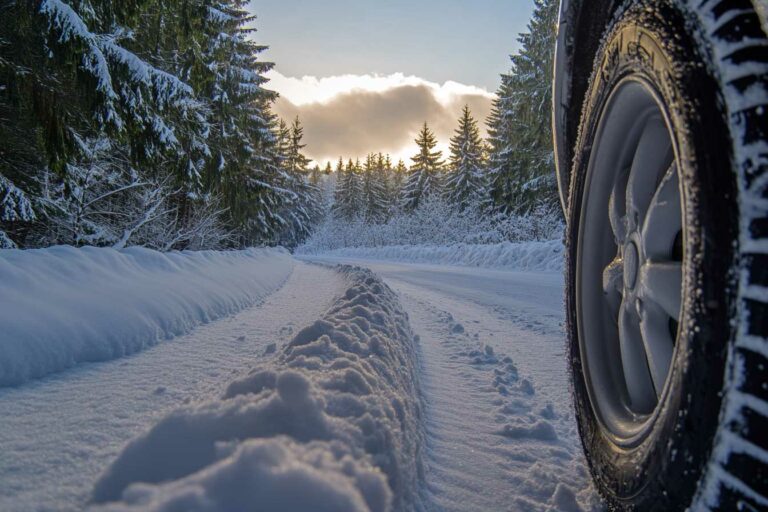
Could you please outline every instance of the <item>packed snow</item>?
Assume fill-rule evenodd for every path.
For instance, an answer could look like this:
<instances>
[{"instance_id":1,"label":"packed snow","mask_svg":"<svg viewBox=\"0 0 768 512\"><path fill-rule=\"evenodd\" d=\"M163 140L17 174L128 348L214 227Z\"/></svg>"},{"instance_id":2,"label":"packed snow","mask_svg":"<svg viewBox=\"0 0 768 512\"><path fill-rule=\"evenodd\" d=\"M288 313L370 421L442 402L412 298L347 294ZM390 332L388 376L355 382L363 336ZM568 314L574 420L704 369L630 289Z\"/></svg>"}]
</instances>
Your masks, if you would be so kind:
<instances>
[{"instance_id":1,"label":"packed snow","mask_svg":"<svg viewBox=\"0 0 768 512\"><path fill-rule=\"evenodd\" d=\"M368 266L397 292L416 336L420 359L420 374L424 398L426 489L430 505L442 511L497 510L548 512L569 512L603 510L598 496L592 487L576 427L570 392L563 326L563 280L561 272L515 271L325 257L326 263L342 263Z\"/></svg>"},{"instance_id":2,"label":"packed snow","mask_svg":"<svg viewBox=\"0 0 768 512\"><path fill-rule=\"evenodd\" d=\"M61 246L36 250L1 250L0 258L0 387L16 385L87 362L105 361L137 352L168 338L190 331L195 326L241 310L261 300L280 287L291 273L294 263L287 251L272 249L255 249L227 252L204 251L163 253L141 248L118 250L102 248L77 248Z\"/></svg>"},{"instance_id":3,"label":"packed snow","mask_svg":"<svg viewBox=\"0 0 768 512\"><path fill-rule=\"evenodd\" d=\"M546 271L562 271L564 247L560 239L551 241L507 242L495 244L457 244L444 246L424 245L409 245L374 247L350 247L322 252L300 247L297 251L298 255L309 258L316 257L346 258L434 264L452 265L515 270Z\"/></svg>"},{"instance_id":4,"label":"packed snow","mask_svg":"<svg viewBox=\"0 0 768 512\"><path fill-rule=\"evenodd\" d=\"M249 376L233 381L220 399L182 409L161 420L155 427L129 444L96 485L92 498L106 510L241 510L260 503L260 510L375 511L422 509L422 417L414 338L396 294L370 271L348 267L342 269L350 286L322 318L299 332L288 344L254 368Z\"/></svg>"}]
</instances>

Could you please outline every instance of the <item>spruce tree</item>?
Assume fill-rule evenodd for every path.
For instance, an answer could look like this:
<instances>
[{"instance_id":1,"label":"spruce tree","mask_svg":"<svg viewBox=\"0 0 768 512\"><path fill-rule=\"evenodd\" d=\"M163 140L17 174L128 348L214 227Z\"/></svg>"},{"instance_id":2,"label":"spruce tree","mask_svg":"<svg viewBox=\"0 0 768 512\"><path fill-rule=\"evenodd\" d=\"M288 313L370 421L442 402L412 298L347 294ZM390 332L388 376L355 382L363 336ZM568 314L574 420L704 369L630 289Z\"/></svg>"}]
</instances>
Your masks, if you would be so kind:
<instances>
[{"instance_id":1,"label":"spruce tree","mask_svg":"<svg viewBox=\"0 0 768 512\"><path fill-rule=\"evenodd\" d=\"M483 144L477 123L471 114L469 107L465 106L454 136L450 142L450 170L446 178L445 187L445 196L449 203L462 210L474 205L478 205L484 191L484 177Z\"/></svg>"},{"instance_id":2,"label":"spruce tree","mask_svg":"<svg viewBox=\"0 0 768 512\"><path fill-rule=\"evenodd\" d=\"M254 17L245 10L247 2L240 0L217 0L204 8L203 29L207 36L204 44L200 49L204 66L199 69L189 62L185 63L186 73L210 104L209 122L211 154L206 166L203 180L205 193L218 193L222 195L231 227L238 235L243 246L272 240L283 221L278 210L292 197L287 192L280 168L282 162L277 139L272 129L275 119L270 109L276 95L263 87L267 80L263 75L273 67L272 63L260 61L258 57L267 48L252 42Z\"/></svg>"},{"instance_id":3,"label":"spruce tree","mask_svg":"<svg viewBox=\"0 0 768 512\"><path fill-rule=\"evenodd\" d=\"M528 211L540 202L555 203L557 199L550 116L552 69L558 3L554 0L536 0L534 13L527 32L518 37L522 48L518 54L511 57L512 67L508 75L502 75L502 81L488 121L490 150L488 195L492 207L505 211Z\"/></svg>"},{"instance_id":4,"label":"spruce tree","mask_svg":"<svg viewBox=\"0 0 768 512\"><path fill-rule=\"evenodd\" d=\"M402 197L403 189L408 173L408 169L403 160L401 158L392 170L388 184L388 191L390 207L389 206L390 214L396 213L400 206L400 198Z\"/></svg>"},{"instance_id":5,"label":"spruce tree","mask_svg":"<svg viewBox=\"0 0 768 512\"><path fill-rule=\"evenodd\" d=\"M338 215L343 216L341 212L340 213L342 203L346 194L345 187L347 183L343 158L340 156L335 170L335 185L334 189L332 211Z\"/></svg>"},{"instance_id":6,"label":"spruce tree","mask_svg":"<svg viewBox=\"0 0 768 512\"><path fill-rule=\"evenodd\" d=\"M321 201L319 189L310 183L308 165L310 161L303 153L304 146L303 141L303 129L298 116L289 128L282 122L281 127L281 134L278 139L282 154L283 187L291 192L291 197L284 203L281 216L288 223L281 236L281 243L290 247L295 247L310 234L314 223L319 219L321 209L320 205Z\"/></svg>"},{"instance_id":7,"label":"spruce tree","mask_svg":"<svg viewBox=\"0 0 768 512\"><path fill-rule=\"evenodd\" d=\"M334 214L342 219L349 220L363 213L363 197L362 182L359 169L359 161L357 165L350 159L340 176L337 179L337 187L333 209Z\"/></svg>"},{"instance_id":8,"label":"spruce tree","mask_svg":"<svg viewBox=\"0 0 768 512\"><path fill-rule=\"evenodd\" d=\"M44 229L48 212L34 211L41 192L39 184L46 171L51 169L53 179L67 181L67 164L83 153L80 141L105 135L126 149L131 160L153 168L185 159L168 157L192 153L197 157L205 154L207 128L204 117L205 104L197 99L192 88L175 74L172 63L158 63L143 52L141 22L152 6L144 2L116 2L100 1L68 3L56 0L45 0L38 2L11 2L4 6L0 24L2 57L0 63L0 131L4 147L0 164L0 242L5 246L24 244L32 229ZM42 226L30 225L37 219Z\"/></svg>"},{"instance_id":9,"label":"spruce tree","mask_svg":"<svg viewBox=\"0 0 768 512\"><path fill-rule=\"evenodd\" d=\"M363 167L362 182L362 197L365 218L368 222L375 223L382 222L385 218L387 213L385 176L384 173L384 161L382 155L369 154Z\"/></svg>"},{"instance_id":10,"label":"spruce tree","mask_svg":"<svg viewBox=\"0 0 768 512\"><path fill-rule=\"evenodd\" d=\"M312 186L319 187L323 174L319 165L317 163L310 172L309 177L309 181Z\"/></svg>"},{"instance_id":11,"label":"spruce tree","mask_svg":"<svg viewBox=\"0 0 768 512\"><path fill-rule=\"evenodd\" d=\"M276 95L265 88L271 64L259 58L266 47L253 43L253 20L246 0L88 1L40 0L36 2L12 2L3 7L0 30L0 247L31 246L49 242L124 246L138 243L159 248L197 247L191 238L223 220L227 232L220 233L222 243L242 246L275 242L314 203L300 199L307 196L306 164L287 163L302 153L285 144L279 124L271 108ZM107 219L132 217L146 219L130 227ZM306 232L308 222L298 222L297 232ZM93 202L86 198L103 196L110 200ZM67 239L60 227L71 226Z\"/></svg>"},{"instance_id":12,"label":"spruce tree","mask_svg":"<svg viewBox=\"0 0 768 512\"><path fill-rule=\"evenodd\" d=\"M401 202L404 209L410 211L416 209L422 201L434 194L440 193L442 182L442 152L433 150L437 144L436 137L425 122L415 141L419 148L419 152L412 158L413 164L403 188Z\"/></svg>"}]
</instances>

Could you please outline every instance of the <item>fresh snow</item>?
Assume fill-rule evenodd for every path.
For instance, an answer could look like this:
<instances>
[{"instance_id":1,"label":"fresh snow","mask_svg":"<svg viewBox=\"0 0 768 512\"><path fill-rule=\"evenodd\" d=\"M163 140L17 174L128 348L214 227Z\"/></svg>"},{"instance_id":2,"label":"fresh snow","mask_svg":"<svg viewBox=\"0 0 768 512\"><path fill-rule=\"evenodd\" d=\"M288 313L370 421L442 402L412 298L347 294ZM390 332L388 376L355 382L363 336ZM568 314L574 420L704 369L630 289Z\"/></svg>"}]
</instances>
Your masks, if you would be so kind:
<instances>
[{"instance_id":1,"label":"fresh snow","mask_svg":"<svg viewBox=\"0 0 768 512\"><path fill-rule=\"evenodd\" d=\"M301 331L273 357L258 363L249 376L233 381L220 399L182 409L161 420L154 428L130 443L96 485L93 500L101 503L122 500L122 504L106 505L105 510L245 510L260 502L264 510L363 511L413 510L421 507L422 443L421 407L413 335L395 294L368 270L344 268L349 287L322 318Z\"/></svg>"},{"instance_id":2,"label":"fresh snow","mask_svg":"<svg viewBox=\"0 0 768 512\"><path fill-rule=\"evenodd\" d=\"M163 416L180 407L221 397L231 380L247 376L255 363L322 316L347 287L347 283L335 271L298 262L284 286L255 306L238 313L198 327L191 332L125 358L85 365L16 387L0 388L0 512L58 511L75 512L83 510L92 493L94 483L120 453L127 442L146 431Z\"/></svg>"},{"instance_id":3,"label":"fresh snow","mask_svg":"<svg viewBox=\"0 0 768 512\"><path fill-rule=\"evenodd\" d=\"M458 244L442 246L428 245L407 245L372 247L350 247L327 251L314 251L298 248L297 253L305 257L334 258L343 258L436 264L519 270L546 271L562 271L564 247L560 240L551 241L507 242L495 244Z\"/></svg>"},{"instance_id":4,"label":"fresh snow","mask_svg":"<svg viewBox=\"0 0 768 512\"><path fill-rule=\"evenodd\" d=\"M282 285L292 270L294 260L283 250L265 249L225 252L208 251L163 253L141 248L120 249L59 247L35 250L0 250L0 387L19 384L86 362L105 361L140 351L165 339L187 332L195 326L238 311L262 299Z\"/></svg>"}]
</instances>

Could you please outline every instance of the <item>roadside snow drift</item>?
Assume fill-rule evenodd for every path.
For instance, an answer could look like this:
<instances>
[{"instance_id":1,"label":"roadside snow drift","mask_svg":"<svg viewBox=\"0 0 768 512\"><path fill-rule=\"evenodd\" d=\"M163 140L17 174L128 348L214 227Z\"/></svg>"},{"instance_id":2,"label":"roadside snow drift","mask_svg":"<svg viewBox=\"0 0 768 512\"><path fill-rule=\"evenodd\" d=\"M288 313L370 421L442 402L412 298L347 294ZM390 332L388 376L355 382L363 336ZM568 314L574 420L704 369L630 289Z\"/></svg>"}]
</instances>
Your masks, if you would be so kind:
<instances>
[{"instance_id":1,"label":"roadside snow drift","mask_svg":"<svg viewBox=\"0 0 768 512\"><path fill-rule=\"evenodd\" d=\"M281 286L292 271L293 262L287 251L272 249L253 249L229 252L212 251L163 253L141 248L131 248L120 251L102 248L77 248L61 246L38 250L0 250L0 386L16 385L85 362L104 361L136 352L167 338L186 332L194 326L240 310L267 296Z\"/></svg>"},{"instance_id":2,"label":"roadside snow drift","mask_svg":"<svg viewBox=\"0 0 768 512\"><path fill-rule=\"evenodd\" d=\"M309 256L325 256L382 260L416 263L441 264L514 270L543 271L562 271L564 246L560 240L553 241L509 242L488 245L460 244L446 246L412 245L373 247L352 247L317 253L304 251L300 247L297 253Z\"/></svg>"},{"instance_id":3,"label":"roadside snow drift","mask_svg":"<svg viewBox=\"0 0 768 512\"><path fill-rule=\"evenodd\" d=\"M299 332L292 341L244 378L231 383L221 400L182 409L160 421L152 430L130 443L94 487L93 500L105 510L196 511L213 510L308 511L368 511L411 510L421 508L422 450L423 435L412 331L395 294L368 270L342 266L351 286L322 319Z\"/></svg>"}]
</instances>

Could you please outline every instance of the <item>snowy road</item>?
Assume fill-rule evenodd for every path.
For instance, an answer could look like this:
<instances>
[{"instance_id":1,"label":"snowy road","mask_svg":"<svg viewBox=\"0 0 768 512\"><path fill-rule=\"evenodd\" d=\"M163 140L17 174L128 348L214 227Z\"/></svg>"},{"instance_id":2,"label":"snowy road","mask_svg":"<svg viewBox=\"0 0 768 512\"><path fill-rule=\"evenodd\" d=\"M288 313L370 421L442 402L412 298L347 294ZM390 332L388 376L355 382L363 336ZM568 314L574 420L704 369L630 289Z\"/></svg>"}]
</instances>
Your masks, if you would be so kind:
<instances>
[{"instance_id":1,"label":"snowy road","mask_svg":"<svg viewBox=\"0 0 768 512\"><path fill-rule=\"evenodd\" d=\"M576 510L597 507L583 460L573 417L564 351L562 274L556 273L517 272L346 259L312 259L357 264L373 269L399 294L419 340L428 425L427 481L433 502L442 510Z\"/></svg>"},{"instance_id":2,"label":"snowy road","mask_svg":"<svg viewBox=\"0 0 768 512\"><path fill-rule=\"evenodd\" d=\"M426 497L436 510L565 511L599 509L585 469L572 414L564 352L562 278L559 273L497 271L484 269L369 261L325 259L329 263L353 263L373 269L398 293L416 335L426 415ZM126 444L180 405L219 398L228 383L246 374L260 360L273 342L283 346L301 329L321 317L348 286L342 275L324 266L297 262L288 282L260 304L129 357L101 363L88 364L13 388L0 388L0 511L82 510L97 478L115 459Z\"/></svg>"},{"instance_id":3,"label":"snowy road","mask_svg":"<svg viewBox=\"0 0 768 512\"><path fill-rule=\"evenodd\" d=\"M299 330L321 316L344 288L344 282L335 271L316 266L297 263L285 285L261 304L229 317L199 327L187 335L178 337L132 356L102 363L89 364L15 388L0 388L0 510L9 512L43 510L82 510L96 479L118 454L125 444L169 412L183 404L219 397L229 382L249 371L271 343L285 343Z\"/></svg>"}]
</instances>

